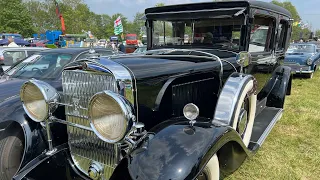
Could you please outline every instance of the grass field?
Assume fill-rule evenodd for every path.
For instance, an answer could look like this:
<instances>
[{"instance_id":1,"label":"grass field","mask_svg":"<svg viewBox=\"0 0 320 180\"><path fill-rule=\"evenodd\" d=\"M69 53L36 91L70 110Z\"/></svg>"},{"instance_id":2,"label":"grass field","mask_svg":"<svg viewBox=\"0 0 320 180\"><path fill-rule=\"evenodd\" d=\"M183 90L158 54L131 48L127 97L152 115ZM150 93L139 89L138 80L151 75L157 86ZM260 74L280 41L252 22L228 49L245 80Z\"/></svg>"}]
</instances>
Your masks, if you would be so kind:
<instances>
[{"instance_id":1,"label":"grass field","mask_svg":"<svg viewBox=\"0 0 320 180\"><path fill-rule=\"evenodd\" d=\"M244 164L231 176L226 179L231 180L235 179L248 180L255 179L268 180L288 180L293 180L297 179L302 180L320 180L320 71L314 75L313 79L306 79L298 77L294 78L292 86L292 91L291 96L287 96L285 104L284 113L282 117L275 126L260 149L255 156L250 159L246 160Z\"/></svg>"}]
</instances>

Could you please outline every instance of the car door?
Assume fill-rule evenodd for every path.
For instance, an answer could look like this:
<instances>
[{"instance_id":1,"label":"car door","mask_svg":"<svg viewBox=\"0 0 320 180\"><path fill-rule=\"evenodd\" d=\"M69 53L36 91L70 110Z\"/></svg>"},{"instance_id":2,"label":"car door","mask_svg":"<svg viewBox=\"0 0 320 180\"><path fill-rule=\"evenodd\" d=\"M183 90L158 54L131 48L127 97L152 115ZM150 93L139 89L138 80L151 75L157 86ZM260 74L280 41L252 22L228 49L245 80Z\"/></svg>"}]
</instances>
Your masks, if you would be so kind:
<instances>
[{"instance_id":1,"label":"car door","mask_svg":"<svg viewBox=\"0 0 320 180\"><path fill-rule=\"evenodd\" d=\"M26 54L25 50L6 50L3 52L4 62L3 60L4 64L3 69L4 71L10 67L14 64L24 59L25 57L26 59Z\"/></svg>"},{"instance_id":2,"label":"car door","mask_svg":"<svg viewBox=\"0 0 320 180\"><path fill-rule=\"evenodd\" d=\"M266 82L270 79L272 71L272 67L277 63L277 59L273 50L273 44L275 31L274 26L275 28L274 20L272 17L268 18L258 15L254 17L254 21L251 27L251 31L249 47L248 52L250 52L252 59L251 64L248 69L249 73L253 74L257 80L258 84L257 85L257 92L260 92L264 86Z\"/></svg>"}]
</instances>

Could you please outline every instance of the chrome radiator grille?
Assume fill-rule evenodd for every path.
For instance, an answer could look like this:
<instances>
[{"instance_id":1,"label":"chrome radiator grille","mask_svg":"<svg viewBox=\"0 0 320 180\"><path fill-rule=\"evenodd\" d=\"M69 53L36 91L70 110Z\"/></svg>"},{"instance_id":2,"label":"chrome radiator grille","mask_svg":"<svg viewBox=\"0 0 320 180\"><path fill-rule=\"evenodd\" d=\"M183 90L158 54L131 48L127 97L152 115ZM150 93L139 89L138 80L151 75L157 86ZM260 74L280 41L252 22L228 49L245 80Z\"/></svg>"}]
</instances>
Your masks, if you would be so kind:
<instances>
[{"instance_id":1,"label":"chrome radiator grille","mask_svg":"<svg viewBox=\"0 0 320 180\"><path fill-rule=\"evenodd\" d=\"M90 127L87 110L89 101L92 96L98 92L105 90L111 90L117 93L116 83L113 76L103 73L75 70L67 70L62 73L63 99L64 103L71 105L65 107L66 118L69 122L85 126ZM116 145L106 143L98 138L93 131L90 131L76 127L68 126L69 145L72 156L75 163L80 170L87 174L90 164L94 161L102 164L104 170L103 173L104 178L108 179L114 170L115 165L118 161L118 154L119 152Z\"/></svg>"}]
</instances>

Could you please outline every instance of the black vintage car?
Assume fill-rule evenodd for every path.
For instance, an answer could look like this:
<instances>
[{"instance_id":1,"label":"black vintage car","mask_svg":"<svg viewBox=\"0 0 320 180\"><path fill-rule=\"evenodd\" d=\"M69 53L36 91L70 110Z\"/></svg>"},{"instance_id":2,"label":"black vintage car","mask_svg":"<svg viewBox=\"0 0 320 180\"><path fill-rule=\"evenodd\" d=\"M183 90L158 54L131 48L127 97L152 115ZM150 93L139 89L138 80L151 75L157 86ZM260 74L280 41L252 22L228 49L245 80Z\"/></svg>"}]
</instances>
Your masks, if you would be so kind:
<instances>
[{"instance_id":1,"label":"black vintage car","mask_svg":"<svg viewBox=\"0 0 320 180\"><path fill-rule=\"evenodd\" d=\"M8 180L14 173L14 179L132 179L140 180L145 179L218 179L233 173L246 159L258 150L282 114L286 95L290 95L292 78L290 68L281 65L290 39L292 19L288 11L272 4L258 1L228 1L178 5L150 8L145 10L148 41L148 51L142 55L132 55L108 58L83 59L66 65L62 73L62 90L56 89L44 81L33 79L25 83L20 90L20 97L15 97L0 103L2 138L0 143L1 159L9 159L11 163L5 164L1 161L2 176ZM12 143L4 145L9 139Z\"/></svg>"}]
</instances>

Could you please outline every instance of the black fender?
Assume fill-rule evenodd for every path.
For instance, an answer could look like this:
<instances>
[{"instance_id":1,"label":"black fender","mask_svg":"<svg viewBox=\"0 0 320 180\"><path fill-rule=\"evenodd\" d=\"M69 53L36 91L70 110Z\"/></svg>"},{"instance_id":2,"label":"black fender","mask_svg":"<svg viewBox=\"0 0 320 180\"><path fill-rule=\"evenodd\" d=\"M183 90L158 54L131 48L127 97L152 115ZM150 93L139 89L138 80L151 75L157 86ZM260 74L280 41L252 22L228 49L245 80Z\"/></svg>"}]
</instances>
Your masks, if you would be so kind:
<instances>
[{"instance_id":1,"label":"black fender","mask_svg":"<svg viewBox=\"0 0 320 180\"><path fill-rule=\"evenodd\" d=\"M25 113L20 100L19 96L14 96L16 97L11 98L0 103L0 126L3 131L20 131L22 128L24 135L24 142L25 142L23 159L22 160L21 167L23 166L43 151L46 147L46 143L44 142L43 135L41 131L42 128L40 124L33 121L29 119Z\"/></svg>"},{"instance_id":2,"label":"black fender","mask_svg":"<svg viewBox=\"0 0 320 180\"><path fill-rule=\"evenodd\" d=\"M291 68L287 66L280 66L276 68L272 74L272 76L263 88L258 95L258 99L261 100L264 98L267 98L267 102L266 105L270 107L283 108L285 100L286 95L290 95L291 93L292 77Z\"/></svg>"},{"instance_id":3,"label":"black fender","mask_svg":"<svg viewBox=\"0 0 320 180\"><path fill-rule=\"evenodd\" d=\"M189 125L189 121L183 117L170 121L166 121L153 129L153 133L149 134L142 144L128 155L122 159L112 175L111 179L129 179L142 180L146 179L150 180L157 179L157 180L164 179L166 180L171 179L179 180L186 179L194 179L202 170L213 155L217 153L220 164L220 171L225 172L222 174L229 174L237 169L243 162L250 153L245 146L237 132L230 127L219 122L206 119L197 119L197 123L192 127ZM227 149L222 147L228 146ZM203 122L205 120L208 122Z\"/></svg>"}]
</instances>

